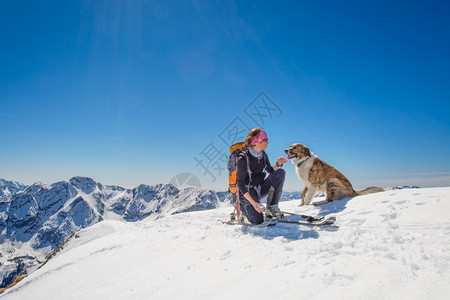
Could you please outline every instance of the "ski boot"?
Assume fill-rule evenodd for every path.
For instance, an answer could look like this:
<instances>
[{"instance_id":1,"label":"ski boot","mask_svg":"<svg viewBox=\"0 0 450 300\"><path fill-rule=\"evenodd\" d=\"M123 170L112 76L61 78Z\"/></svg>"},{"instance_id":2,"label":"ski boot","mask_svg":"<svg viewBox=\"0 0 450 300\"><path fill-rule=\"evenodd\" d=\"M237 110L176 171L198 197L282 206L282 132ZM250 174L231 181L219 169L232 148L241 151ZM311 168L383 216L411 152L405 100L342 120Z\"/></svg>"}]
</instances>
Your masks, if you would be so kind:
<instances>
[{"instance_id":1,"label":"ski boot","mask_svg":"<svg viewBox=\"0 0 450 300\"><path fill-rule=\"evenodd\" d=\"M270 218L274 217L275 218L280 219L284 218L284 215L278 206L279 205L270 205L266 210L266 218Z\"/></svg>"}]
</instances>

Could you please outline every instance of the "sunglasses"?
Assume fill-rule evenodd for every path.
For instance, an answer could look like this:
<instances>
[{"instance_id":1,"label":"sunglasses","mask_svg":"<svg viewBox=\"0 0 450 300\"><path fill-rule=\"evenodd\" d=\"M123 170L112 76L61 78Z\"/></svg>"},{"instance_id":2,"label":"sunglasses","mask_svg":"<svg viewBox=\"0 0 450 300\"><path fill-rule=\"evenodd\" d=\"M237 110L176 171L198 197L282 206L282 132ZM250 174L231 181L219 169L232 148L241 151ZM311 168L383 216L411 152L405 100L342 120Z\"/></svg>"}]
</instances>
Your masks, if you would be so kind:
<instances>
[{"instance_id":1,"label":"sunglasses","mask_svg":"<svg viewBox=\"0 0 450 300\"><path fill-rule=\"evenodd\" d=\"M268 142L268 138L266 138L261 141L263 141Z\"/></svg>"}]
</instances>

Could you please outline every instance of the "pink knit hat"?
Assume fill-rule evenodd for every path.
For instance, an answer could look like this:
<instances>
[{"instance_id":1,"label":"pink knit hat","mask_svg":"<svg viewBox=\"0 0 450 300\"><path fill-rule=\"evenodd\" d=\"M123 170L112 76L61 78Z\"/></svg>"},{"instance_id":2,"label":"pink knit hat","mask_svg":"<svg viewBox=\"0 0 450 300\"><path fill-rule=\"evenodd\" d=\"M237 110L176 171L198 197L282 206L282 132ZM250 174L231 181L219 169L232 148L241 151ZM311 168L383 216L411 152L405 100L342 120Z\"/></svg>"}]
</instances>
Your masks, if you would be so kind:
<instances>
[{"instance_id":1,"label":"pink knit hat","mask_svg":"<svg viewBox=\"0 0 450 300\"><path fill-rule=\"evenodd\" d=\"M255 145L260 142L267 138L267 135L265 131L261 129L258 135L252 139L254 140L251 141L251 145Z\"/></svg>"}]
</instances>

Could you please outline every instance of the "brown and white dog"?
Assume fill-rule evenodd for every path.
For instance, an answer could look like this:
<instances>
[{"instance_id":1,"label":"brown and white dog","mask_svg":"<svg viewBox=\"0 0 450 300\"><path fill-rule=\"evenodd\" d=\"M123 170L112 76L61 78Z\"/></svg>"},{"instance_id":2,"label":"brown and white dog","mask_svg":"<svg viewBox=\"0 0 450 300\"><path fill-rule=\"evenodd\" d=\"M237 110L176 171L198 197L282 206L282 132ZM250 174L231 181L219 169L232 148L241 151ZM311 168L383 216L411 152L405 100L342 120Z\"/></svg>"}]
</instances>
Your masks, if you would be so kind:
<instances>
[{"instance_id":1,"label":"brown and white dog","mask_svg":"<svg viewBox=\"0 0 450 300\"><path fill-rule=\"evenodd\" d=\"M316 193L321 192L326 193L326 198L324 202L328 202L345 198L361 195L384 191L383 189L376 187L370 187L360 191L355 191L350 182L345 176L332 166L324 162L315 155L303 144L296 143L291 145L290 148L285 150L288 159L290 159L295 166L299 178L304 182L305 186L301 195L301 202L299 206L310 204Z\"/></svg>"}]
</instances>

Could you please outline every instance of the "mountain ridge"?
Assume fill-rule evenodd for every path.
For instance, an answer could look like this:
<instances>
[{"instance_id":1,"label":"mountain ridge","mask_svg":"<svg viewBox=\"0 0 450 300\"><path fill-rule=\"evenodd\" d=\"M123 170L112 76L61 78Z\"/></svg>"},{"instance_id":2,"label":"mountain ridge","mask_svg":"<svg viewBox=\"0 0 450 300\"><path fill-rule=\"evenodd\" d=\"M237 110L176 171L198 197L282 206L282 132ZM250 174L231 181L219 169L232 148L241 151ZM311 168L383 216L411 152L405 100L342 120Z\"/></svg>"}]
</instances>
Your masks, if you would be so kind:
<instances>
[{"instance_id":1,"label":"mountain ridge","mask_svg":"<svg viewBox=\"0 0 450 300\"><path fill-rule=\"evenodd\" d=\"M230 201L228 193L217 193L211 190L189 187L181 190L170 184L159 184L152 186L143 184L131 189L115 186L104 185L88 177L76 176L66 181L60 181L50 184L38 182L28 186L14 181L0 180L0 276L3 277L16 270L20 263L26 263L25 268L36 265L68 238L73 233L104 220L117 220L133 222L149 218L157 219L168 215L191 211L211 209L225 205ZM14 259L18 257L26 257L27 259Z\"/></svg>"}]
</instances>

